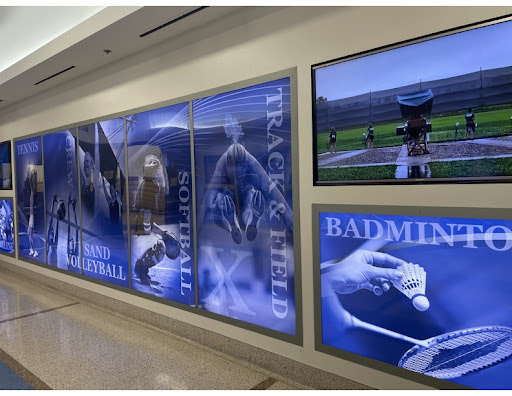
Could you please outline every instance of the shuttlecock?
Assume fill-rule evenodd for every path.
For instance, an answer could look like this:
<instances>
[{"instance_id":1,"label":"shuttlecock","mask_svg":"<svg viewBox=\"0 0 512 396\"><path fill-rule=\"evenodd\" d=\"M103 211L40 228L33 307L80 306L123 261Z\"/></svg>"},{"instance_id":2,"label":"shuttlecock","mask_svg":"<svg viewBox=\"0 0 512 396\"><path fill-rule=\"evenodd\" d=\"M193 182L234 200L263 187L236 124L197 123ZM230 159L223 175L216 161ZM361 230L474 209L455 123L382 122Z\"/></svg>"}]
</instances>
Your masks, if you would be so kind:
<instances>
[{"instance_id":1,"label":"shuttlecock","mask_svg":"<svg viewBox=\"0 0 512 396\"><path fill-rule=\"evenodd\" d=\"M426 279L426 274L425 269L416 264L409 263L396 268L403 273L403 277L399 280L392 280L393 286L409 298L411 299L415 308L420 311L426 311L429 307L429 301L425 295Z\"/></svg>"}]
</instances>

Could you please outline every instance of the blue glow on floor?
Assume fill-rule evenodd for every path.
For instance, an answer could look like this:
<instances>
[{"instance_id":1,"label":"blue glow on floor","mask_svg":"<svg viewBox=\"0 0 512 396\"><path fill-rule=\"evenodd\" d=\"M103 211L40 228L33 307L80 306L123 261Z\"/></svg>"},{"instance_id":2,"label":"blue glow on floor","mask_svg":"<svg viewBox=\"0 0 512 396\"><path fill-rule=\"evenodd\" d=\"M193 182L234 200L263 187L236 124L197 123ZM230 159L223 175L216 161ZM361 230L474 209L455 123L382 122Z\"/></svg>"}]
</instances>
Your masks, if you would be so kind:
<instances>
[{"instance_id":1,"label":"blue glow on floor","mask_svg":"<svg viewBox=\"0 0 512 396\"><path fill-rule=\"evenodd\" d=\"M33 390L33 388L22 379L8 367L2 363L0 363L0 390Z\"/></svg>"}]
</instances>

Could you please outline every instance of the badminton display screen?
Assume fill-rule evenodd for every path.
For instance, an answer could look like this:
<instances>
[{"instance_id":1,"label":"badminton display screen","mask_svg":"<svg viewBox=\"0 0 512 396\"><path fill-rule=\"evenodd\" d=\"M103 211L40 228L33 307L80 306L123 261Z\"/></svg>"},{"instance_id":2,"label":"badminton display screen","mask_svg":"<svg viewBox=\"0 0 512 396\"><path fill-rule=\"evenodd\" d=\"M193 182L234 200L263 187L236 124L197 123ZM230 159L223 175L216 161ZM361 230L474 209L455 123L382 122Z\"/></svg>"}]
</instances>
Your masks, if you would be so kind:
<instances>
[{"instance_id":1,"label":"badminton display screen","mask_svg":"<svg viewBox=\"0 0 512 396\"><path fill-rule=\"evenodd\" d=\"M90 277L118 285L128 287L128 236L126 206L126 172L124 126L124 119L118 118L78 127L79 153L81 216L83 247L83 274Z\"/></svg>"},{"instance_id":2,"label":"badminton display screen","mask_svg":"<svg viewBox=\"0 0 512 396\"><path fill-rule=\"evenodd\" d=\"M398 183L512 180L512 57L508 54L512 54L512 21L502 21L462 31L441 34L405 45L395 45L313 66L314 143L315 184L322 185L365 183Z\"/></svg>"},{"instance_id":3,"label":"badminton display screen","mask_svg":"<svg viewBox=\"0 0 512 396\"><path fill-rule=\"evenodd\" d=\"M46 259L45 250L45 226L44 203L43 173L42 156L42 147L41 136L15 141L16 182L16 186L18 234L18 254L19 258L45 263Z\"/></svg>"},{"instance_id":4,"label":"badminton display screen","mask_svg":"<svg viewBox=\"0 0 512 396\"><path fill-rule=\"evenodd\" d=\"M14 222L13 203L12 199L0 199L0 252L6 253L10 255L14 255L14 241L15 237Z\"/></svg>"},{"instance_id":5,"label":"badminton display screen","mask_svg":"<svg viewBox=\"0 0 512 396\"><path fill-rule=\"evenodd\" d=\"M285 78L200 99L193 101L193 118L197 212L199 306L205 310L292 335L296 335L292 199L290 78Z\"/></svg>"},{"instance_id":6,"label":"badminton display screen","mask_svg":"<svg viewBox=\"0 0 512 396\"><path fill-rule=\"evenodd\" d=\"M65 130L44 135L43 139L46 210L46 252L48 265L81 274L80 245L80 231L78 197L78 170L76 152L76 139L73 132Z\"/></svg>"},{"instance_id":7,"label":"badminton display screen","mask_svg":"<svg viewBox=\"0 0 512 396\"><path fill-rule=\"evenodd\" d=\"M192 195L190 135L189 120L189 102L132 115L126 118L127 132L130 211L132 289L189 305L195 305L194 268L194 248L192 222Z\"/></svg>"},{"instance_id":8,"label":"badminton display screen","mask_svg":"<svg viewBox=\"0 0 512 396\"><path fill-rule=\"evenodd\" d=\"M321 336L323 345L371 358L430 376L479 389L512 389L512 384L512 316L511 312L512 290L510 286L512 254L512 220L431 217L319 212L320 247L321 317Z\"/></svg>"}]
</instances>

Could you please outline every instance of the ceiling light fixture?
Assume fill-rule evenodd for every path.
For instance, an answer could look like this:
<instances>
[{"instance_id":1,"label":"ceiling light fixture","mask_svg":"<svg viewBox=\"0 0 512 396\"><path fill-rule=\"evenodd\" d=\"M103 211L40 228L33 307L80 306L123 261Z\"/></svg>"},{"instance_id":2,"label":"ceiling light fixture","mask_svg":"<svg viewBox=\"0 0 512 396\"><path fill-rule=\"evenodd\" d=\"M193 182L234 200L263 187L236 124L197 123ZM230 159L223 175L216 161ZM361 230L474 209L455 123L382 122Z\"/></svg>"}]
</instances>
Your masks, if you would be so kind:
<instances>
[{"instance_id":1,"label":"ceiling light fixture","mask_svg":"<svg viewBox=\"0 0 512 396\"><path fill-rule=\"evenodd\" d=\"M168 22L148 31L140 35L141 38L145 37L157 31L177 22L194 14L203 10L210 7L206 6L202 6L187 13L183 15Z\"/></svg>"},{"instance_id":2,"label":"ceiling light fixture","mask_svg":"<svg viewBox=\"0 0 512 396\"><path fill-rule=\"evenodd\" d=\"M76 67L74 65L63 70L48 77L42 80L41 80L34 84L35 85L41 84L42 83L55 77L72 69Z\"/></svg>"}]
</instances>

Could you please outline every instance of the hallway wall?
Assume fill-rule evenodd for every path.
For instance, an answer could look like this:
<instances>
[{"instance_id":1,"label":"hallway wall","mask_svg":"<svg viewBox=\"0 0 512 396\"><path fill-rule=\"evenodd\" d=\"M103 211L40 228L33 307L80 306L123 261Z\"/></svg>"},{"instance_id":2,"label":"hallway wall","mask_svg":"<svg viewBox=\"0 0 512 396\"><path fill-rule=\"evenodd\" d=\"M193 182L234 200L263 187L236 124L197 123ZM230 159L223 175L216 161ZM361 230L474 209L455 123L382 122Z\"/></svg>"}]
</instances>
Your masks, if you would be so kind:
<instances>
[{"instance_id":1,"label":"hallway wall","mask_svg":"<svg viewBox=\"0 0 512 396\"><path fill-rule=\"evenodd\" d=\"M116 62L8 108L0 113L0 141L34 133L188 95L297 66L300 195L303 317L304 335L303 348L191 313L58 273L10 258L2 257L4 261L59 279L221 334L376 388L427 388L422 385L314 351L312 218L311 205L315 203L369 205L512 208L512 184L371 186L313 187L312 144L311 65L415 37L511 13L512 7L310 7L282 8L271 9L265 16L261 9L247 8L223 19Z\"/></svg>"}]
</instances>

